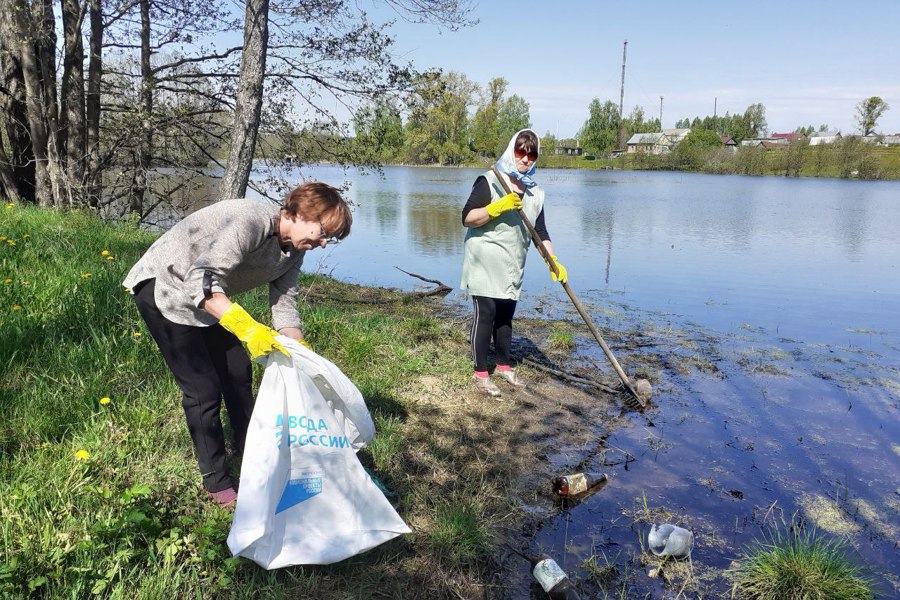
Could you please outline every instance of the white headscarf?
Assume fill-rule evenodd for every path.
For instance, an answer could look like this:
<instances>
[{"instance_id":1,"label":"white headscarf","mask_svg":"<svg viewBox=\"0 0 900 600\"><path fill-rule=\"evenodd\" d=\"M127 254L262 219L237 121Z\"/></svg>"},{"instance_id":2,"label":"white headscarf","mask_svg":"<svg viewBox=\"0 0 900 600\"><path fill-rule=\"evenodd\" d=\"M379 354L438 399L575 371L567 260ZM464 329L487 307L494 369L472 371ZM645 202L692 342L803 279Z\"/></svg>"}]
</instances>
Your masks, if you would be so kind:
<instances>
[{"instance_id":1,"label":"white headscarf","mask_svg":"<svg viewBox=\"0 0 900 600\"><path fill-rule=\"evenodd\" d=\"M530 129L522 129L513 135L502 155L495 164L496 168L510 177L517 180L528 189L538 184L530 178L535 172L536 161L531 166L528 172L524 174L520 173L516 167L515 148L516 141L522 132L529 132L534 135L538 145L538 156L540 156L540 139L534 131Z\"/></svg>"}]
</instances>

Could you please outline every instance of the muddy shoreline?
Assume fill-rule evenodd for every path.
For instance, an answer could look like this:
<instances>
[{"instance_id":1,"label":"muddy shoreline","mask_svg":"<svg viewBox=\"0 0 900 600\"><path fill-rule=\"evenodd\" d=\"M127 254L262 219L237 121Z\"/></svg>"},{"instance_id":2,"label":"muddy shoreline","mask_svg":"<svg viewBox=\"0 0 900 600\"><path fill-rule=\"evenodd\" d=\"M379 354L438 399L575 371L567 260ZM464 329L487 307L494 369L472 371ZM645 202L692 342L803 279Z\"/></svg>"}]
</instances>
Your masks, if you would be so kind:
<instances>
[{"instance_id":1,"label":"muddy shoreline","mask_svg":"<svg viewBox=\"0 0 900 600\"><path fill-rule=\"evenodd\" d=\"M511 548L527 554L548 551L567 570L587 597L617 597L624 589L630 597L723 597L731 587L726 571L747 544L775 526L800 526L849 540L859 561L865 563L867 555L896 548L896 529L890 521L900 513L900 495L877 504L858 496L844 476L844 497L809 491L831 473L802 466L826 459L828 442L814 423L793 423L790 441L781 431L767 432L748 407L723 408L707 397L713 390L733 388L731 401L740 400L746 381L761 383L762 395L790 386L805 388L831 379L822 366L824 357L806 358L816 366L800 368L797 356L817 349L798 349L793 353L759 346L745 327L726 339L698 328L688 330L648 323L646 316L614 315L618 329L601 327L601 332L629 376L649 378L656 391L653 402L640 413L628 405L626 396L560 379L528 365L537 363L614 388L618 381L583 324L569 314L560 319L518 318L514 324L513 355L529 385L523 392L504 385L501 401L481 397L469 390L466 401L476 422L480 413L489 414L489 436L506 449L497 468L512 515L495 524L496 542L481 595L494 598L544 597L529 577L527 565ZM690 528L697 538L692 562L661 561L646 550L646 535L651 523L669 522ZM568 504L552 496L549 483L552 476L585 470L607 472L611 478L605 490ZM888 560L868 567L879 584L879 598L899 597L900 586ZM439 316L463 326L467 317L460 309L443 307ZM690 440L690 436L716 420L721 431L708 439ZM682 457L681 448L699 446L704 446L693 464ZM897 398L888 392L883 409L896 416ZM552 342L561 332L572 337L574 344L566 348ZM798 476L809 477L813 482L791 481ZM750 347L736 351L739 342Z\"/></svg>"}]
</instances>

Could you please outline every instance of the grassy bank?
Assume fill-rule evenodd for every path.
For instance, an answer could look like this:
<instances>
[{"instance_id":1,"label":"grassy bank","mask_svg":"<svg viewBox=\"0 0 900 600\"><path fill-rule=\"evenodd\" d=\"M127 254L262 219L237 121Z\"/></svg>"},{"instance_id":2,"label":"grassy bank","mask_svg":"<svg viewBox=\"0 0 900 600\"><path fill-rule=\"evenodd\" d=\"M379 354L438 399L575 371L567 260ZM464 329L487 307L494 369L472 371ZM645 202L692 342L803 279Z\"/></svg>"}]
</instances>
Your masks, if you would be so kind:
<instances>
[{"instance_id":1,"label":"grassy bank","mask_svg":"<svg viewBox=\"0 0 900 600\"><path fill-rule=\"evenodd\" d=\"M433 402L433 390L463 398L469 393L466 342L458 324L435 319L424 302L382 290L367 290L308 275L300 283L307 294L301 308L312 346L342 367L364 394L377 423L378 436L360 458L395 492L398 510L415 532L333 567L297 567L266 573L248 561L231 559L225 543L232 515L205 500L180 405L180 395L121 282L128 269L152 241L152 235L126 227L114 227L82 214L62 214L6 204L0 207L0 361L4 371L0 399L4 418L0 435L0 506L2 538L0 597L216 598L367 597L374 596L435 598L467 596L487 568L492 531L484 524L502 522L503 502L487 483L489 463L476 458L494 452L491 436L473 434L489 408L470 409ZM240 299L259 320L269 320L262 291ZM352 297L379 298L386 304L354 304Z\"/></svg>"}]
</instances>

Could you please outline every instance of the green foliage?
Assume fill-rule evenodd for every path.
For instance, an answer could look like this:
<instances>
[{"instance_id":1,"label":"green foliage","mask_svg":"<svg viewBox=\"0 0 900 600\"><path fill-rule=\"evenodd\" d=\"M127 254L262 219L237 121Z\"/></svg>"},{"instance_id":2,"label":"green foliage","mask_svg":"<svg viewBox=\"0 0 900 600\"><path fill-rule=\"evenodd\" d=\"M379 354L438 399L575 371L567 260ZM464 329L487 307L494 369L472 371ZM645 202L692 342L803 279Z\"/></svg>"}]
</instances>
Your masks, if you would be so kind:
<instances>
[{"instance_id":1,"label":"green foliage","mask_svg":"<svg viewBox=\"0 0 900 600\"><path fill-rule=\"evenodd\" d=\"M890 107L883 99L877 96L873 96L861 101L856 108L856 121L862 134L866 136L874 132L878 120Z\"/></svg>"},{"instance_id":2,"label":"green foliage","mask_svg":"<svg viewBox=\"0 0 900 600\"><path fill-rule=\"evenodd\" d=\"M472 103L476 85L461 74L451 72L445 75L438 73L429 73L420 77L416 83L414 96L411 102L411 111L407 127L407 151L412 162L423 164L460 164L472 157L468 145L468 110Z\"/></svg>"},{"instance_id":3,"label":"green foliage","mask_svg":"<svg viewBox=\"0 0 900 600\"><path fill-rule=\"evenodd\" d=\"M720 136L714 131L698 128L692 130L676 147L672 157L673 162L678 168L697 169L701 167L707 159L711 150L721 148L722 144Z\"/></svg>"},{"instance_id":4,"label":"green foliage","mask_svg":"<svg viewBox=\"0 0 900 600\"><path fill-rule=\"evenodd\" d=\"M727 111L724 116L707 116L703 118L695 117L692 121L687 118L677 121L675 127L708 130L731 137L738 143L745 139L761 137L766 133L767 127L765 115L765 106L759 102L748 106L743 114L730 115Z\"/></svg>"},{"instance_id":5,"label":"green foliage","mask_svg":"<svg viewBox=\"0 0 900 600\"><path fill-rule=\"evenodd\" d=\"M733 579L732 594L742 600L791 600L807 598L821 600L863 600L875 598L872 583L846 555L846 547L843 543L818 537L812 532L801 532L795 527L790 527L786 532L776 528L764 540L757 542L738 559L738 566L730 573Z\"/></svg>"},{"instance_id":6,"label":"green foliage","mask_svg":"<svg viewBox=\"0 0 900 600\"><path fill-rule=\"evenodd\" d=\"M475 113L471 124L472 138L472 148L477 155L486 158L494 158L501 139L498 127L498 116L502 100L508 85L507 81L502 78L495 78L489 82L482 104Z\"/></svg>"},{"instance_id":7,"label":"green foliage","mask_svg":"<svg viewBox=\"0 0 900 600\"><path fill-rule=\"evenodd\" d=\"M557 140L556 136L549 132L546 132L545 135L540 138L540 150L541 154L545 153L551 155L555 154L555 150L558 145L561 145L561 141Z\"/></svg>"},{"instance_id":8,"label":"green foliage","mask_svg":"<svg viewBox=\"0 0 900 600\"><path fill-rule=\"evenodd\" d=\"M367 156L374 162L383 163L396 161L402 159L405 142L405 134L400 112L392 100L382 98L374 103L359 110L354 116L353 122L356 137L354 141L362 155Z\"/></svg>"},{"instance_id":9,"label":"green foliage","mask_svg":"<svg viewBox=\"0 0 900 600\"><path fill-rule=\"evenodd\" d=\"M497 130L499 136L497 150L495 154L498 156L506 147L509 141L515 133L523 129L531 127L530 114L530 109L528 103L521 97L517 95L512 95L502 103L499 109L497 119Z\"/></svg>"},{"instance_id":10,"label":"green foliage","mask_svg":"<svg viewBox=\"0 0 900 600\"><path fill-rule=\"evenodd\" d=\"M749 105L743 116L744 123L747 129L745 137L749 137L758 138L766 135L768 127L765 115L765 107L761 102Z\"/></svg>"},{"instance_id":11,"label":"green foliage","mask_svg":"<svg viewBox=\"0 0 900 600\"><path fill-rule=\"evenodd\" d=\"M714 131L703 129L699 129L691 131L676 148L696 148L701 149L717 148L722 146L721 136Z\"/></svg>"},{"instance_id":12,"label":"green foliage","mask_svg":"<svg viewBox=\"0 0 900 600\"><path fill-rule=\"evenodd\" d=\"M876 179L880 178L878 162L875 158L873 147L857 138L848 136L837 141L832 145L837 154L837 162L840 178L857 177L861 179Z\"/></svg>"},{"instance_id":13,"label":"green foliage","mask_svg":"<svg viewBox=\"0 0 900 600\"><path fill-rule=\"evenodd\" d=\"M582 146L588 151L598 154L605 154L615 148L619 119L618 108L616 104L609 100L601 104L598 98L594 98L589 105L589 115L580 132L579 137Z\"/></svg>"}]
</instances>

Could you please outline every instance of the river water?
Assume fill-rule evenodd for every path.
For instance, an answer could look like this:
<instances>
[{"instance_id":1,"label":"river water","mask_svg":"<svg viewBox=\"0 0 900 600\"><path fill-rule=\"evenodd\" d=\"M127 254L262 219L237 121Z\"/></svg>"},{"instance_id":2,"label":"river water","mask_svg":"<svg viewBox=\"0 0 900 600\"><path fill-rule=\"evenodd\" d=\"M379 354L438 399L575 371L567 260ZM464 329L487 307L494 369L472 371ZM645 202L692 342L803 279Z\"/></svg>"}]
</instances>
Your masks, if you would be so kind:
<instances>
[{"instance_id":1,"label":"river water","mask_svg":"<svg viewBox=\"0 0 900 600\"><path fill-rule=\"evenodd\" d=\"M867 565L882 598L900 597L900 321L900 183L644 172L544 170L535 178L546 187L546 222L559 260L568 268L571 286L604 326L638 329L669 343L672 360L693 368L665 368L654 374L657 394L651 411L614 432L606 443L636 456L626 471L566 454L548 457L562 471L581 461L613 475L609 486L577 507L545 515L533 543L554 555L569 573L584 580L583 560L592 553L617 564L619 579L610 585L659 597L675 594L643 576L648 567L626 560L646 547L647 523L634 518L635 512L691 527L697 535L692 561L698 578L704 565L722 569L771 522L799 519L832 536L848 540L855 559ZM422 284L394 267L458 286L464 233L459 212L480 169L387 167L381 176L323 166L304 169L303 175L336 184L348 182L355 207L353 233L345 242L308 255L305 270L320 270L346 282L411 289ZM578 319L562 289L552 282L536 251L531 251L518 316ZM607 368L591 337L578 338L579 357ZM456 290L446 300L465 307L467 299ZM523 579L520 594L538 597Z\"/></svg>"}]
</instances>

